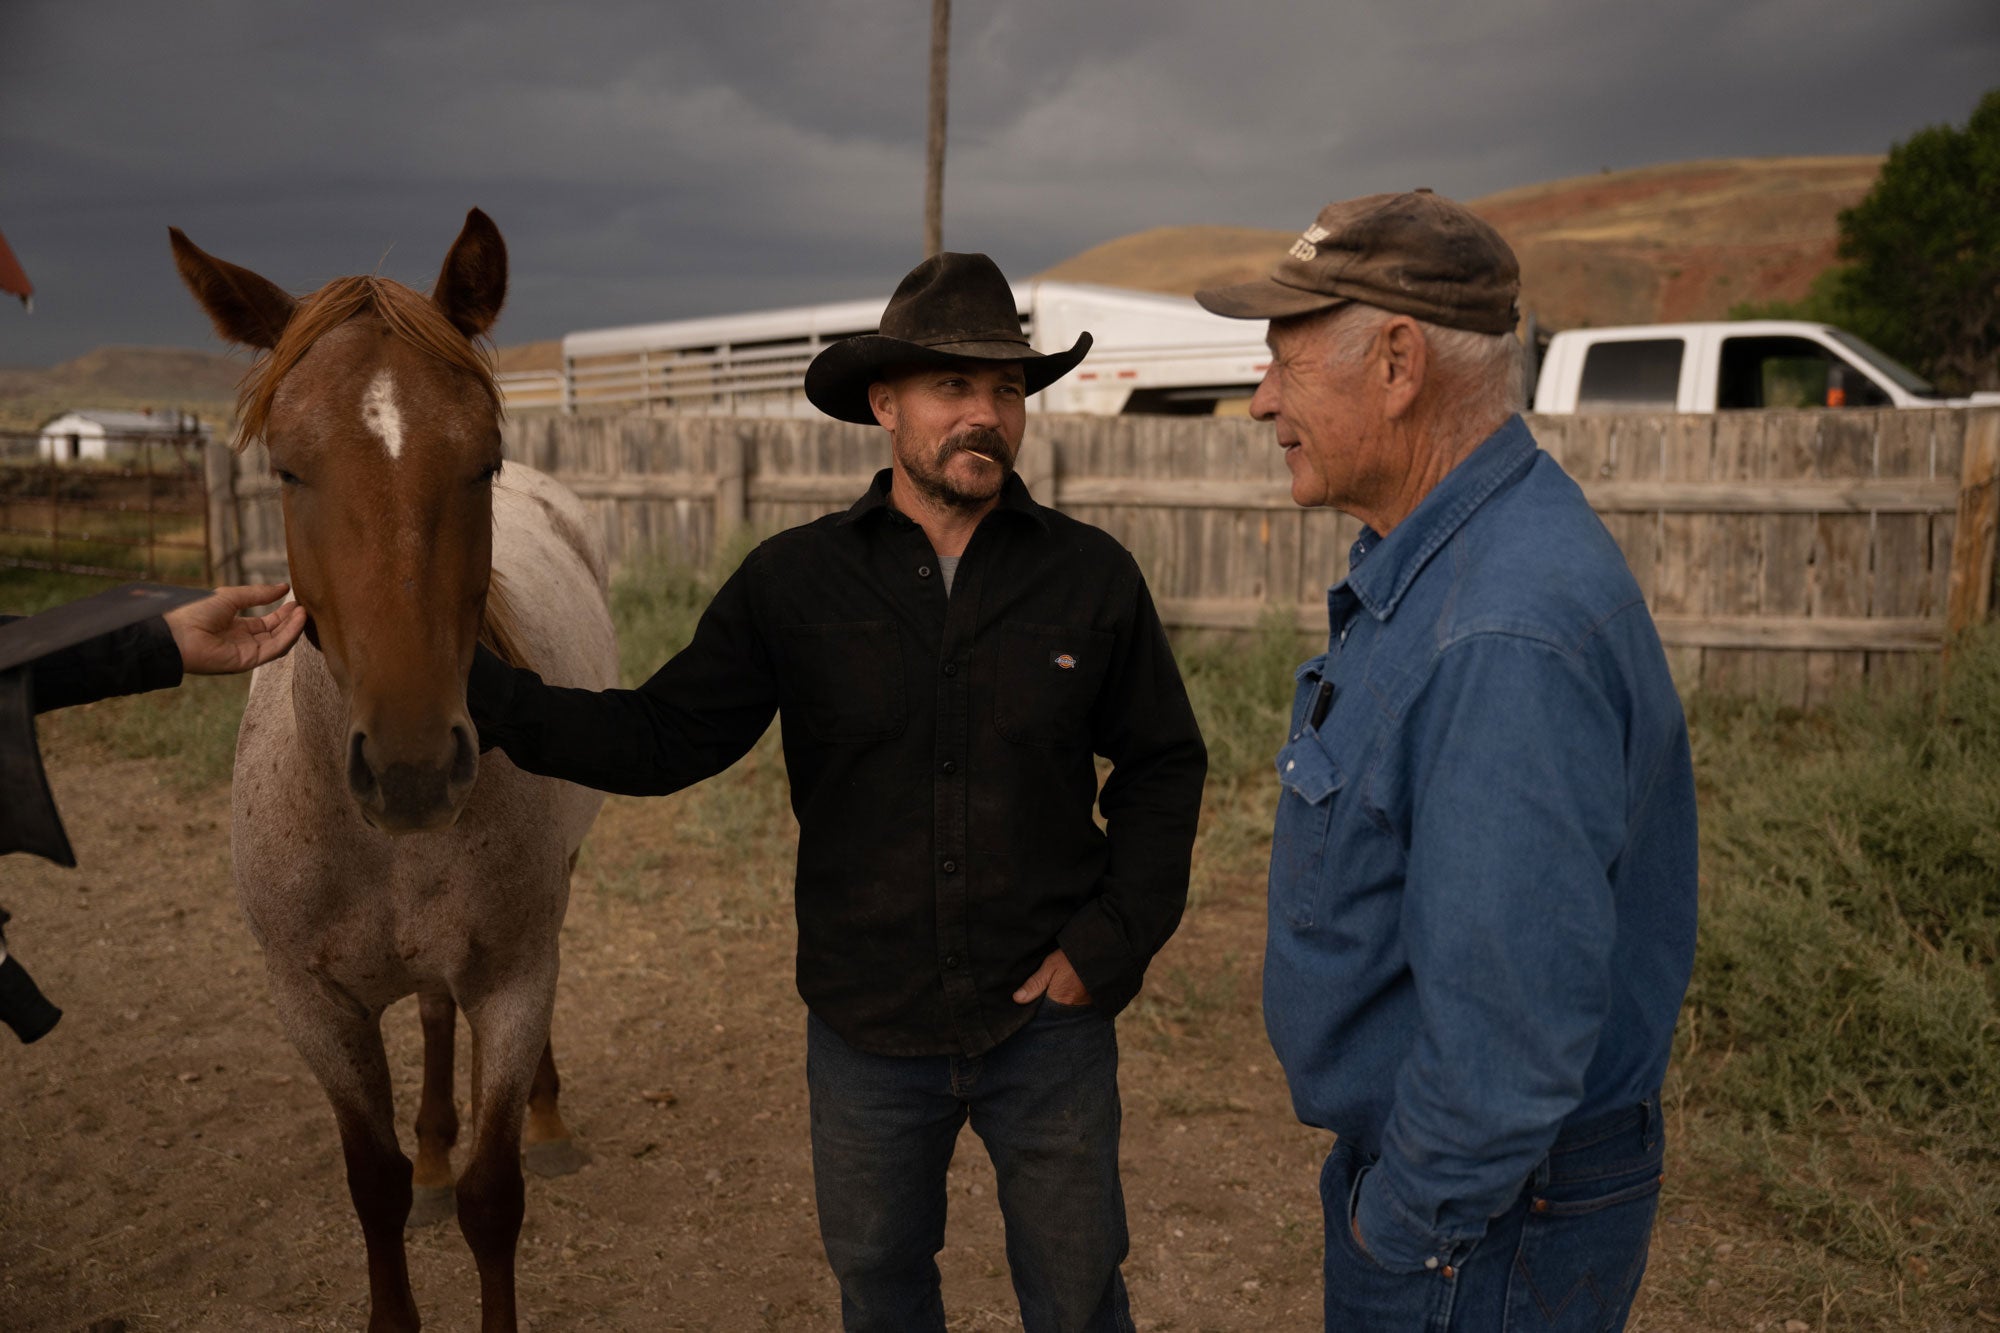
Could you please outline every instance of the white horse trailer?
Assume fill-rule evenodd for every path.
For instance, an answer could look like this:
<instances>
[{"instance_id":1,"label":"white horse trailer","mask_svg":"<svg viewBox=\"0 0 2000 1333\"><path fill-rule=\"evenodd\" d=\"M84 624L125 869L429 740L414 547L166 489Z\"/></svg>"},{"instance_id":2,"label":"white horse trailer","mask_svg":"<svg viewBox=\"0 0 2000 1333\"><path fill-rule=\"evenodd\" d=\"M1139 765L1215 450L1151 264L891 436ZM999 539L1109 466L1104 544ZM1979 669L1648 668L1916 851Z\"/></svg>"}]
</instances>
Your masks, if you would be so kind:
<instances>
[{"instance_id":1,"label":"white horse trailer","mask_svg":"<svg viewBox=\"0 0 2000 1333\"><path fill-rule=\"evenodd\" d=\"M802 391L805 368L822 347L851 335L874 332L887 298L569 333L562 341L562 371L500 376L511 408L556 407L565 413L625 413L801 417L817 416ZM1077 370L1029 401L1034 411L1109 415L1138 412L1188 415L1243 412L1268 360L1261 323L1225 319L1207 312L1191 299L1103 286L1046 281L1017 285L1014 290L1024 329L1037 351L1067 349L1084 330L1094 335L1093 349Z\"/></svg>"}]
</instances>

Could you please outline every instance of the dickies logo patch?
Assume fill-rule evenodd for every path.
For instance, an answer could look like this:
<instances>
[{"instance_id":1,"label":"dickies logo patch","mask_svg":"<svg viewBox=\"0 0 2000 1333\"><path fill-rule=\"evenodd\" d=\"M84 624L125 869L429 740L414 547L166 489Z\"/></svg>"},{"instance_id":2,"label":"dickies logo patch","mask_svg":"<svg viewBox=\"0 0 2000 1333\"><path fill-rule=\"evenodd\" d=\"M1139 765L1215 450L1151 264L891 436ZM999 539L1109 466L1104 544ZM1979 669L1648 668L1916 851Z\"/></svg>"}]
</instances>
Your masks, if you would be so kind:
<instances>
[{"instance_id":1,"label":"dickies logo patch","mask_svg":"<svg viewBox=\"0 0 2000 1333\"><path fill-rule=\"evenodd\" d=\"M1075 669L1078 663L1074 656L1066 652L1056 651L1051 654L1050 663L1056 668L1067 671Z\"/></svg>"}]
</instances>

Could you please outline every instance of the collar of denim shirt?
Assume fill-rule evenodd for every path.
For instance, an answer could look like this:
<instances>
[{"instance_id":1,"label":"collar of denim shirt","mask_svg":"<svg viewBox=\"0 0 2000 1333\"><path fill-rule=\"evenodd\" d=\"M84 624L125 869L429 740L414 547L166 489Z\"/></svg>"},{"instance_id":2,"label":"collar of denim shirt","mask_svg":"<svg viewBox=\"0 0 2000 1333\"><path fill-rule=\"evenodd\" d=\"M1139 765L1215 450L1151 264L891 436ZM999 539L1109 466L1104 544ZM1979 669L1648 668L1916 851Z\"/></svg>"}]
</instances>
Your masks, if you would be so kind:
<instances>
[{"instance_id":1,"label":"collar of denim shirt","mask_svg":"<svg viewBox=\"0 0 2000 1333\"><path fill-rule=\"evenodd\" d=\"M1538 453L1538 446L1522 418L1516 413L1492 433L1432 489L1405 520L1384 538L1365 526L1350 550L1349 575L1334 589L1347 588L1377 621L1386 621L1429 561L1489 498L1524 474Z\"/></svg>"}]
</instances>

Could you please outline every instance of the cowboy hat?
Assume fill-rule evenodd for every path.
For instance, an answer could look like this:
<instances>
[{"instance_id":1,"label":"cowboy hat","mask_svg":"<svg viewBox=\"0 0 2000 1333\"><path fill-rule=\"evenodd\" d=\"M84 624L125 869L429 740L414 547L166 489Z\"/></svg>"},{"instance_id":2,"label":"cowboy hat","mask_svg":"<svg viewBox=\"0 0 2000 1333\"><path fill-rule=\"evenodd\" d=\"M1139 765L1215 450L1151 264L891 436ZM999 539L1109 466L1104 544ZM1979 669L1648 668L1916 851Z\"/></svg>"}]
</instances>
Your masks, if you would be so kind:
<instances>
[{"instance_id":1,"label":"cowboy hat","mask_svg":"<svg viewBox=\"0 0 2000 1333\"><path fill-rule=\"evenodd\" d=\"M1091 348L1091 334L1083 333L1069 350L1046 355L1036 351L1021 330L1020 312L1011 287L994 262L985 254L944 252L923 261L904 278L884 310L877 333L852 336L823 348L807 369L804 385L808 399L829 417L860 424L876 423L868 398L868 387L905 367L946 364L959 360L1019 362L1029 395L1038 392L1072 370Z\"/></svg>"}]
</instances>

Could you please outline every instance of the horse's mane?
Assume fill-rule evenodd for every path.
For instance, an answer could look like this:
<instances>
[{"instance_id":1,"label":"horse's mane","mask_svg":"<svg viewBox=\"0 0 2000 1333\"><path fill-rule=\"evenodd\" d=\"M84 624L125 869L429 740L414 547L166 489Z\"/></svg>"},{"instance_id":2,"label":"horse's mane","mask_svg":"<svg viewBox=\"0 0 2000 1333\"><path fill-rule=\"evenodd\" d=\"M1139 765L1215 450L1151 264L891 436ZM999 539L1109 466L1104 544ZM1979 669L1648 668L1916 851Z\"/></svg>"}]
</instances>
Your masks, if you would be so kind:
<instances>
[{"instance_id":1,"label":"horse's mane","mask_svg":"<svg viewBox=\"0 0 2000 1333\"><path fill-rule=\"evenodd\" d=\"M398 282L369 274L335 279L299 302L275 345L259 356L238 387L236 448L240 450L263 437L279 384L319 339L334 328L362 314L375 314L398 337L437 359L472 376L499 416L503 407L488 348L462 334L431 299Z\"/></svg>"},{"instance_id":2,"label":"horse's mane","mask_svg":"<svg viewBox=\"0 0 2000 1333\"><path fill-rule=\"evenodd\" d=\"M494 569L490 575L479 641L509 665L534 668L538 665L528 657L522 648L518 620L506 583L499 570Z\"/></svg>"},{"instance_id":3,"label":"horse's mane","mask_svg":"<svg viewBox=\"0 0 2000 1333\"><path fill-rule=\"evenodd\" d=\"M377 316L398 337L444 363L468 373L490 401L497 418L503 408L488 346L465 336L431 299L400 283L371 275L357 275L334 280L300 301L275 345L257 358L239 386L235 447L239 451L263 437L279 384L321 337L349 320L368 313ZM509 664L532 665L521 650L517 616L498 571L491 573L480 641Z\"/></svg>"}]
</instances>

